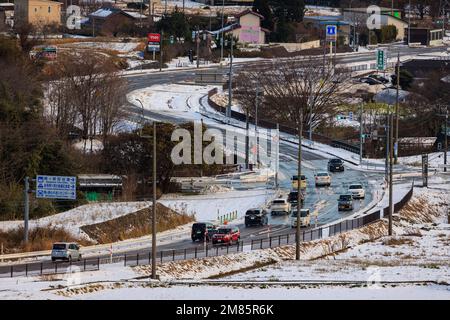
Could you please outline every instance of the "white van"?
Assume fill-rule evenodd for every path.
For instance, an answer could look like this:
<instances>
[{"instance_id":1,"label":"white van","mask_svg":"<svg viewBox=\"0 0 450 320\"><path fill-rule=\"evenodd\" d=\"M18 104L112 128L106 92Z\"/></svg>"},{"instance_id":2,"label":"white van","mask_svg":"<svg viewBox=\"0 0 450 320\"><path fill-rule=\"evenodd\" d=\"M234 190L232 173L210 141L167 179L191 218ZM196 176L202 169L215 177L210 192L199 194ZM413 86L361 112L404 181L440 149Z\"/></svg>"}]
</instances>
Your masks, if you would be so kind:
<instances>
[{"instance_id":1,"label":"white van","mask_svg":"<svg viewBox=\"0 0 450 320\"><path fill-rule=\"evenodd\" d=\"M58 243L54 243L52 249L51 256L51 260L53 261L60 260L64 260L69 261L76 260L80 261L82 258L79 245L75 243L70 243L60 242Z\"/></svg>"}]
</instances>

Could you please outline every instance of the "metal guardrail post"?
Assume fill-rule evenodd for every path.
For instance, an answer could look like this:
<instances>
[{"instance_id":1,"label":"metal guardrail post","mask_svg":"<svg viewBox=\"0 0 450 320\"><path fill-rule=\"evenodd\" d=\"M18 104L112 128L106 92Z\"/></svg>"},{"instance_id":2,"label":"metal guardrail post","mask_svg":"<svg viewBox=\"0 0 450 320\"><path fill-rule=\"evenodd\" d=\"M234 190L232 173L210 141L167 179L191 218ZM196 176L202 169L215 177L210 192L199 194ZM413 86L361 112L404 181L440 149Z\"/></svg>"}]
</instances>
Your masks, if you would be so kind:
<instances>
[{"instance_id":1,"label":"metal guardrail post","mask_svg":"<svg viewBox=\"0 0 450 320\"><path fill-rule=\"evenodd\" d=\"M173 261L175 261L175 250L173 250L172 253Z\"/></svg>"},{"instance_id":2,"label":"metal guardrail post","mask_svg":"<svg viewBox=\"0 0 450 320\"><path fill-rule=\"evenodd\" d=\"M279 235L278 238L278 245L281 245L281 235Z\"/></svg>"},{"instance_id":3,"label":"metal guardrail post","mask_svg":"<svg viewBox=\"0 0 450 320\"><path fill-rule=\"evenodd\" d=\"M26 264L25 267L25 273L27 277L28 275L28 264Z\"/></svg>"},{"instance_id":4,"label":"metal guardrail post","mask_svg":"<svg viewBox=\"0 0 450 320\"><path fill-rule=\"evenodd\" d=\"M84 271L86 271L86 259L84 259L83 266Z\"/></svg>"},{"instance_id":5,"label":"metal guardrail post","mask_svg":"<svg viewBox=\"0 0 450 320\"><path fill-rule=\"evenodd\" d=\"M57 272L57 267L58 263L56 261L55 263L55 275Z\"/></svg>"},{"instance_id":6,"label":"metal guardrail post","mask_svg":"<svg viewBox=\"0 0 450 320\"><path fill-rule=\"evenodd\" d=\"M186 256L187 252L186 254L187 250L185 247L184 252L184 260L186 260Z\"/></svg>"},{"instance_id":7,"label":"metal guardrail post","mask_svg":"<svg viewBox=\"0 0 450 320\"><path fill-rule=\"evenodd\" d=\"M137 266L139 266L139 253L137 253L136 262L137 260L136 264L137 262Z\"/></svg>"},{"instance_id":8,"label":"metal guardrail post","mask_svg":"<svg viewBox=\"0 0 450 320\"><path fill-rule=\"evenodd\" d=\"M263 239L261 239L260 242L260 249L264 248L263 247Z\"/></svg>"},{"instance_id":9,"label":"metal guardrail post","mask_svg":"<svg viewBox=\"0 0 450 320\"><path fill-rule=\"evenodd\" d=\"M195 253L194 257L197 258L197 247L195 247Z\"/></svg>"},{"instance_id":10,"label":"metal guardrail post","mask_svg":"<svg viewBox=\"0 0 450 320\"><path fill-rule=\"evenodd\" d=\"M13 276L13 266L12 264L10 269L11 279Z\"/></svg>"},{"instance_id":11,"label":"metal guardrail post","mask_svg":"<svg viewBox=\"0 0 450 320\"><path fill-rule=\"evenodd\" d=\"M162 265L163 262L163 251L161 251L160 254L160 261Z\"/></svg>"},{"instance_id":12,"label":"metal guardrail post","mask_svg":"<svg viewBox=\"0 0 450 320\"><path fill-rule=\"evenodd\" d=\"M126 268L127 262L127 256L125 253L124 258L124 265Z\"/></svg>"},{"instance_id":13,"label":"metal guardrail post","mask_svg":"<svg viewBox=\"0 0 450 320\"><path fill-rule=\"evenodd\" d=\"M40 275L44 274L43 273L43 262L41 262L40 267Z\"/></svg>"},{"instance_id":14,"label":"metal guardrail post","mask_svg":"<svg viewBox=\"0 0 450 320\"><path fill-rule=\"evenodd\" d=\"M97 260L97 270L100 270L100 257L98 257Z\"/></svg>"}]
</instances>

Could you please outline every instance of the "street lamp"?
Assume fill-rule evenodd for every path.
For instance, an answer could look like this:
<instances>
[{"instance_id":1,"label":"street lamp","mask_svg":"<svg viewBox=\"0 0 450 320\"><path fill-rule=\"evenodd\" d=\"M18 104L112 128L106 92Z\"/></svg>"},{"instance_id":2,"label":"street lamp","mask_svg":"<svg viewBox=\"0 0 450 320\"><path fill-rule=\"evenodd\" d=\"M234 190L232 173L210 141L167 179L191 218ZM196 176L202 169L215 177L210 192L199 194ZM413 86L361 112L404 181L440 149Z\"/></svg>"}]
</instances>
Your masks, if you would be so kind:
<instances>
[{"instance_id":1,"label":"street lamp","mask_svg":"<svg viewBox=\"0 0 450 320\"><path fill-rule=\"evenodd\" d=\"M153 171L153 178L152 176L153 182L153 195L152 216L151 218L152 222L152 270L151 279L157 279L156 272L156 121L153 121ZM141 138L150 138L150 136L146 136L142 135L142 131L144 124L144 105L140 99L136 98L135 100L141 104L142 110L142 115Z\"/></svg>"}]
</instances>

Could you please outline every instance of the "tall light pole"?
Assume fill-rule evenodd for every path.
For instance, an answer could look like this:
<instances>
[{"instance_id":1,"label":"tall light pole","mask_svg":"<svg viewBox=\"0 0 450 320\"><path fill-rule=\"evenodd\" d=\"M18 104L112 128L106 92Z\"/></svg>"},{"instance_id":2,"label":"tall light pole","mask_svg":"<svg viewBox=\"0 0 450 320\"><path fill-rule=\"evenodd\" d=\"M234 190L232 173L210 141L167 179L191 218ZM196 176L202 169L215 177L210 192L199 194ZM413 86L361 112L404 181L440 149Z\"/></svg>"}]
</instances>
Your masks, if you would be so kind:
<instances>
[{"instance_id":1,"label":"tall light pole","mask_svg":"<svg viewBox=\"0 0 450 320\"><path fill-rule=\"evenodd\" d=\"M226 115L227 117L231 117L232 97L232 91L233 71L233 35L231 38L231 44L230 59L229 74L229 78L228 97L228 105L226 111Z\"/></svg>"},{"instance_id":2,"label":"tall light pole","mask_svg":"<svg viewBox=\"0 0 450 320\"><path fill-rule=\"evenodd\" d=\"M360 148L359 153L360 165L362 164L363 152L363 105L361 102L360 107Z\"/></svg>"},{"instance_id":3,"label":"tall light pole","mask_svg":"<svg viewBox=\"0 0 450 320\"><path fill-rule=\"evenodd\" d=\"M410 45L411 35L411 0L409 0L408 15L408 46Z\"/></svg>"},{"instance_id":4,"label":"tall light pole","mask_svg":"<svg viewBox=\"0 0 450 320\"><path fill-rule=\"evenodd\" d=\"M151 279L157 279L156 270L156 246L157 248L156 239L156 121L153 121L153 153L152 176L152 191L153 195L152 214L151 218L152 224L151 228L152 230L152 270ZM135 100L141 104L142 109L142 113L141 126L142 124L141 133L141 138L149 138L149 136L144 136L142 133L142 129L144 125L144 105L140 99L136 98Z\"/></svg>"},{"instance_id":5,"label":"tall light pole","mask_svg":"<svg viewBox=\"0 0 450 320\"><path fill-rule=\"evenodd\" d=\"M303 110L301 110L299 116L298 133L298 161L297 176L298 174L297 185L298 192L297 201L297 213L296 222L297 220L296 229L296 260L300 260L300 218L301 195L301 180L302 170L301 165L302 147L302 143L303 121Z\"/></svg>"},{"instance_id":6,"label":"tall light pole","mask_svg":"<svg viewBox=\"0 0 450 320\"><path fill-rule=\"evenodd\" d=\"M389 130L389 217L388 232L389 236L392 236L392 217L394 209L393 204L393 150L393 145L392 141L393 135L393 129ZM389 125L392 129L393 121L393 114L394 113L390 112L389 121Z\"/></svg>"}]
</instances>

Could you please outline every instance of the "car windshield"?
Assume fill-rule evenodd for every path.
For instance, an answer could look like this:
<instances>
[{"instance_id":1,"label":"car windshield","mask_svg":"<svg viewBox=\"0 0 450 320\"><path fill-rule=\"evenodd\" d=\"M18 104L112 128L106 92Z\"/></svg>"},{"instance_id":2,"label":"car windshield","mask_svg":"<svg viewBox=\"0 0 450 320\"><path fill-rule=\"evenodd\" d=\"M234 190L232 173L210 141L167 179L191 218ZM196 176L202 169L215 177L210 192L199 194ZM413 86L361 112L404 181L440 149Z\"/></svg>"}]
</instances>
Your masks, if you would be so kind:
<instances>
[{"instance_id":1,"label":"car windshield","mask_svg":"<svg viewBox=\"0 0 450 320\"><path fill-rule=\"evenodd\" d=\"M53 246L53 250L65 250L66 248L66 244L65 244L59 243L61 244L54 244Z\"/></svg>"},{"instance_id":2,"label":"car windshield","mask_svg":"<svg viewBox=\"0 0 450 320\"><path fill-rule=\"evenodd\" d=\"M298 197L298 192L291 192L289 195L289 199L292 200L296 200Z\"/></svg>"},{"instance_id":3,"label":"car windshield","mask_svg":"<svg viewBox=\"0 0 450 320\"><path fill-rule=\"evenodd\" d=\"M294 176L293 176L292 180L298 180L298 176L296 175ZM306 180L306 177L303 175L301 175L301 180Z\"/></svg>"},{"instance_id":4,"label":"car windshield","mask_svg":"<svg viewBox=\"0 0 450 320\"><path fill-rule=\"evenodd\" d=\"M352 185L348 188L351 189L362 189L362 185Z\"/></svg>"},{"instance_id":5,"label":"car windshield","mask_svg":"<svg viewBox=\"0 0 450 320\"><path fill-rule=\"evenodd\" d=\"M330 163L337 164L343 163L342 162L342 160L338 159L332 159L331 158Z\"/></svg>"},{"instance_id":6,"label":"car windshield","mask_svg":"<svg viewBox=\"0 0 450 320\"><path fill-rule=\"evenodd\" d=\"M192 230L195 231L199 230L204 231L206 227L206 224L202 223L197 223L192 226Z\"/></svg>"},{"instance_id":7,"label":"car windshield","mask_svg":"<svg viewBox=\"0 0 450 320\"><path fill-rule=\"evenodd\" d=\"M285 202L285 200L275 200L271 203L276 204L284 204Z\"/></svg>"},{"instance_id":8,"label":"car windshield","mask_svg":"<svg viewBox=\"0 0 450 320\"><path fill-rule=\"evenodd\" d=\"M352 198L352 196L350 195L341 195L339 199L341 201L350 201Z\"/></svg>"},{"instance_id":9,"label":"car windshield","mask_svg":"<svg viewBox=\"0 0 450 320\"><path fill-rule=\"evenodd\" d=\"M217 233L220 234L227 234L231 232L231 229L225 228L220 228L222 229L218 229Z\"/></svg>"},{"instance_id":10,"label":"car windshield","mask_svg":"<svg viewBox=\"0 0 450 320\"><path fill-rule=\"evenodd\" d=\"M246 213L246 215L258 215L260 212L257 210L248 210Z\"/></svg>"},{"instance_id":11,"label":"car windshield","mask_svg":"<svg viewBox=\"0 0 450 320\"><path fill-rule=\"evenodd\" d=\"M324 177L328 176L328 173L318 173L317 176Z\"/></svg>"},{"instance_id":12,"label":"car windshield","mask_svg":"<svg viewBox=\"0 0 450 320\"><path fill-rule=\"evenodd\" d=\"M305 210L301 210L300 213L300 217L307 217L309 215L309 211ZM291 216L294 217L296 217L298 213L298 211L293 211Z\"/></svg>"}]
</instances>

